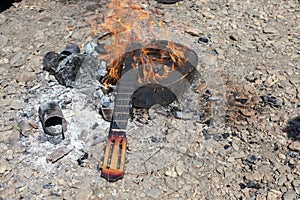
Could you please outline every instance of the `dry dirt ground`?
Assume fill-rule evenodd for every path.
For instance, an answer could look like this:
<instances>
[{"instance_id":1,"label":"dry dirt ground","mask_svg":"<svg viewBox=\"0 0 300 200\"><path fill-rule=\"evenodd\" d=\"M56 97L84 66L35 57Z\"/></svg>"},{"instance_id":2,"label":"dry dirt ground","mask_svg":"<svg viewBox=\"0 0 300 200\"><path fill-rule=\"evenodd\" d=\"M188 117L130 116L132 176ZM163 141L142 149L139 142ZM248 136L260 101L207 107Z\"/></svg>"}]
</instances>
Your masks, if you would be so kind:
<instances>
[{"instance_id":1,"label":"dry dirt ground","mask_svg":"<svg viewBox=\"0 0 300 200\"><path fill-rule=\"evenodd\" d=\"M89 20L94 19L100 23L105 20L109 11L108 5L111 1L23 0L0 13L0 111L1 115L0 128L0 199L184 199L245 199L270 200L277 199L292 200L300 199L300 16L300 2L295 0L281 1L260 1L256 0L242 1L229 0L225 1L183 0L176 4L162 4L152 0L139 0L140 4L156 22L162 21L164 26L175 33L177 41L195 50L200 58L197 68L201 76L179 100L179 104L187 111L172 113L170 109L157 106L149 111L150 118L146 124L130 120L128 128L128 144L124 178L118 181L111 183L102 178L100 170L109 124L102 119L97 106L100 92L97 81L85 88L65 88L43 70L42 59L46 52L51 51L59 52L69 43L76 43L82 48L89 41L103 42L100 33L94 35ZM68 124L68 129L65 141L54 145L46 139L38 117L37 110L41 102L55 100L61 105ZM67 150L68 154L55 162L47 162L48 156L59 148ZM88 156L81 164L77 161L84 155Z\"/></svg>"}]
</instances>

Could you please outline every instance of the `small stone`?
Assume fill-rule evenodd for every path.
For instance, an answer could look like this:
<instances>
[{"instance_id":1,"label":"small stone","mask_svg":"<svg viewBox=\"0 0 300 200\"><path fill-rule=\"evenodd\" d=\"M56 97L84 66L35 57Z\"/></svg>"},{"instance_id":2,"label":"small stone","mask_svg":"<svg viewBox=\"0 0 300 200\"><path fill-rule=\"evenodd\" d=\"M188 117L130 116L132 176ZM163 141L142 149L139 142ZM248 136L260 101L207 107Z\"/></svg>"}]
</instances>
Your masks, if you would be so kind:
<instances>
[{"instance_id":1,"label":"small stone","mask_svg":"<svg viewBox=\"0 0 300 200\"><path fill-rule=\"evenodd\" d=\"M254 164L256 162L257 158L255 155L248 155L247 157L247 161L252 164Z\"/></svg>"},{"instance_id":2,"label":"small stone","mask_svg":"<svg viewBox=\"0 0 300 200\"><path fill-rule=\"evenodd\" d=\"M224 178L234 179L236 177L236 173L232 171L225 171L224 176L226 177Z\"/></svg>"},{"instance_id":3,"label":"small stone","mask_svg":"<svg viewBox=\"0 0 300 200\"><path fill-rule=\"evenodd\" d=\"M223 168L224 167L220 166L218 167L217 167L216 171L221 174L223 173Z\"/></svg>"},{"instance_id":4,"label":"small stone","mask_svg":"<svg viewBox=\"0 0 300 200\"><path fill-rule=\"evenodd\" d=\"M0 49L1 49L6 46L9 40L5 35L0 35Z\"/></svg>"},{"instance_id":5,"label":"small stone","mask_svg":"<svg viewBox=\"0 0 300 200\"><path fill-rule=\"evenodd\" d=\"M281 195L281 192L273 189L271 190L267 193L267 200L271 200L280 199Z\"/></svg>"},{"instance_id":6,"label":"small stone","mask_svg":"<svg viewBox=\"0 0 300 200\"><path fill-rule=\"evenodd\" d=\"M185 169L183 164L181 163L180 163L176 165L175 168L176 171L179 176L180 176L184 173Z\"/></svg>"},{"instance_id":7,"label":"small stone","mask_svg":"<svg viewBox=\"0 0 300 200\"><path fill-rule=\"evenodd\" d=\"M31 169L29 168L25 168L24 173L24 177L28 179L32 176L33 173Z\"/></svg>"},{"instance_id":8,"label":"small stone","mask_svg":"<svg viewBox=\"0 0 300 200\"><path fill-rule=\"evenodd\" d=\"M23 101L19 100L12 100L11 105L10 103L10 108L14 110L18 110L23 109L26 105Z\"/></svg>"},{"instance_id":9,"label":"small stone","mask_svg":"<svg viewBox=\"0 0 300 200\"><path fill-rule=\"evenodd\" d=\"M152 198L156 199L160 196L161 192L162 191L158 188L154 188L147 190L146 193L147 196Z\"/></svg>"},{"instance_id":10,"label":"small stone","mask_svg":"<svg viewBox=\"0 0 300 200\"><path fill-rule=\"evenodd\" d=\"M9 160L13 160L14 156L13 155L13 150L7 150L6 155L6 159Z\"/></svg>"},{"instance_id":11,"label":"small stone","mask_svg":"<svg viewBox=\"0 0 300 200\"><path fill-rule=\"evenodd\" d=\"M240 150L239 149L239 148L236 143L232 142L232 144L231 144L233 149L236 151Z\"/></svg>"},{"instance_id":12,"label":"small stone","mask_svg":"<svg viewBox=\"0 0 300 200\"><path fill-rule=\"evenodd\" d=\"M49 155L48 156L46 159L47 162L52 161L50 162L54 163L65 156L74 149L68 149L65 147L60 147L55 150Z\"/></svg>"},{"instance_id":13,"label":"small stone","mask_svg":"<svg viewBox=\"0 0 300 200\"><path fill-rule=\"evenodd\" d=\"M239 159L247 157L246 156L245 152L241 151L234 151L236 152L232 152L231 157L234 157L235 159Z\"/></svg>"},{"instance_id":14,"label":"small stone","mask_svg":"<svg viewBox=\"0 0 300 200\"><path fill-rule=\"evenodd\" d=\"M263 174L261 173L253 173L252 178L254 179L252 180L259 181L263 179Z\"/></svg>"},{"instance_id":15,"label":"small stone","mask_svg":"<svg viewBox=\"0 0 300 200\"><path fill-rule=\"evenodd\" d=\"M284 154L280 153L279 152L278 156L280 159L285 160L286 158L286 156Z\"/></svg>"},{"instance_id":16,"label":"small stone","mask_svg":"<svg viewBox=\"0 0 300 200\"><path fill-rule=\"evenodd\" d=\"M23 73L19 73L16 78L17 82L20 83L25 83L31 80L35 77L35 73L31 72L21 72Z\"/></svg>"},{"instance_id":17,"label":"small stone","mask_svg":"<svg viewBox=\"0 0 300 200\"><path fill-rule=\"evenodd\" d=\"M287 180L286 174L285 176L284 174L280 176L278 180L278 184L279 186L283 186L283 185Z\"/></svg>"},{"instance_id":18,"label":"small stone","mask_svg":"<svg viewBox=\"0 0 300 200\"><path fill-rule=\"evenodd\" d=\"M265 34L274 34L276 30L275 29L275 28L268 26L264 28L263 31Z\"/></svg>"},{"instance_id":19,"label":"small stone","mask_svg":"<svg viewBox=\"0 0 300 200\"><path fill-rule=\"evenodd\" d=\"M15 184L15 189L18 189L24 187L26 185L25 182L24 182L20 180L21 181L17 181Z\"/></svg>"},{"instance_id":20,"label":"small stone","mask_svg":"<svg viewBox=\"0 0 300 200\"><path fill-rule=\"evenodd\" d=\"M0 174L4 174L5 173L7 169L6 165L1 164L0 167Z\"/></svg>"},{"instance_id":21,"label":"small stone","mask_svg":"<svg viewBox=\"0 0 300 200\"><path fill-rule=\"evenodd\" d=\"M213 139L218 142L219 140L220 142L223 138L221 134L215 134L217 135L213 135Z\"/></svg>"},{"instance_id":22,"label":"small stone","mask_svg":"<svg viewBox=\"0 0 300 200\"><path fill-rule=\"evenodd\" d=\"M199 35L203 32L201 30L196 28L191 27L187 27L189 28L185 29L185 32L193 36L201 36Z\"/></svg>"},{"instance_id":23,"label":"small stone","mask_svg":"<svg viewBox=\"0 0 300 200\"><path fill-rule=\"evenodd\" d=\"M227 162L233 163L235 160L235 158L233 157L229 157L227 160Z\"/></svg>"},{"instance_id":24,"label":"small stone","mask_svg":"<svg viewBox=\"0 0 300 200\"><path fill-rule=\"evenodd\" d=\"M293 186L295 187L299 187L300 185L300 179L296 180L295 179L292 183Z\"/></svg>"},{"instance_id":25,"label":"small stone","mask_svg":"<svg viewBox=\"0 0 300 200\"><path fill-rule=\"evenodd\" d=\"M166 138L167 142L171 143L177 139L178 137L178 132L176 131L171 133L167 135L166 134Z\"/></svg>"},{"instance_id":26,"label":"small stone","mask_svg":"<svg viewBox=\"0 0 300 200\"><path fill-rule=\"evenodd\" d=\"M0 25L2 25L5 21L6 23L7 17L3 14L1 13L0 16Z\"/></svg>"},{"instance_id":27,"label":"small stone","mask_svg":"<svg viewBox=\"0 0 300 200\"><path fill-rule=\"evenodd\" d=\"M297 196L296 192L293 190L288 190L285 194L284 192L283 199L284 200L296 200L296 196Z\"/></svg>"},{"instance_id":28,"label":"small stone","mask_svg":"<svg viewBox=\"0 0 300 200\"><path fill-rule=\"evenodd\" d=\"M288 165L284 165L282 166L277 169L280 174L282 174L288 170L289 170L289 166Z\"/></svg>"},{"instance_id":29,"label":"small stone","mask_svg":"<svg viewBox=\"0 0 300 200\"><path fill-rule=\"evenodd\" d=\"M169 169L171 170L167 170L165 173L166 176L169 176L174 178L177 177L177 173L173 170L175 169Z\"/></svg>"},{"instance_id":30,"label":"small stone","mask_svg":"<svg viewBox=\"0 0 300 200\"><path fill-rule=\"evenodd\" d=\"M169 177L165 177L165 183L167 187L173 190L176 190L174 189L178 188L178 183L175 178L175 181L173 178Z\"/></svg>"},{"instance_id":31,"label":"small stone","mask_svg":"<svg viewBox=\"0 0 300 200\"><path fill-rule=\"evenodd\" d=\"M24 64L25 64L27 57L27 53L23 51L20 51L12 57L10 61L10 65L14 67L18 67L23 65Z\"/></svg>"},{"instance_id":32,"label":"small stone","mask_svg":"<svg viewBox=\"0 0 300 200\"><path fill-rule=\"evenodd\" d=\"M164 22L168 23L172 21L172 16L170 12L168 12L164 14Z\"/></svg>"},{"instance_id":33,"label":"small stone","mask_svg":"<svg viewBox=\"0 0 300 200\"><path fill-rule=\"evenodd\" d=\"M76 198L74 199L89 200L93 193L90 188L86 188L82 189L81 187L81 191L80 189L79 193L76 194Z\"/></svg>"},{"instance_id":34,"label":"small stone","mask_svg":"<svg viewBox=\"0 0 300 200\"><path fill-rule=\"evenodd\" d=\"M289 145L289 149L297 152L300 152L300 142L299 141L295 141L293 142Z\"/></svg>"},{"instance_id":35,"label":"small stone","mask_svg":"<svg viewBox=\"0 0 300 200\"><path fill-rule=\"evenodd\" d=\"M208 43L209 41L209 39L203 36L201 37L199 37L198 42L199 43Z\"/></svg>"},{"instance_id":36,"label":"small stone","mask_svg":"<svg viewBox=\"0 0 300 200\"><path fill-rule=\"evenodd\" d=\"M10 105L12 101L12 99L1 99L0 102L0 107L5 107Z\"/></svg>"},{"instance_id":37,"label":"small stone","mask_svg":"<svg viewBox=\"0 0 300 200\"><path fill-rule=\"evenodd\" d=\"M239 36L236 34L232 34L229 36L229 40L230 39L233 41L238 41L239 40Z\"/></svg>"},{"instance_id":38,"label":"small stone","mask_svg":"<svg viewBox=\"0 0 300 200\"><path fill-rule=\"evenodd\" d=\"M212 55L208 55L203 58L203 62L207 65L212 65L216 64L217 60L217 56Z\"/></svg>"}]
</instances>

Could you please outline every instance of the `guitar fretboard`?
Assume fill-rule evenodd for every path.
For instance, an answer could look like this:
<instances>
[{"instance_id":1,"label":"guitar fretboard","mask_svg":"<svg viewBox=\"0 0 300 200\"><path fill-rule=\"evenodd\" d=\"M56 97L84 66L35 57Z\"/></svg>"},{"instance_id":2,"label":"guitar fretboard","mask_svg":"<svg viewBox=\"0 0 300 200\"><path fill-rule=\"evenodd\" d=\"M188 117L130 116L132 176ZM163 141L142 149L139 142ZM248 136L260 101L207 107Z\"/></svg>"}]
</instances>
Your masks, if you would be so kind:
<instances>
[{"instance_id":1,"label":"guitar fretboard","mask_svg":"<svg viewBox=\"0 0 300 200\"><path fill-rule=\"evenodd\" d=\"M118 83L117 96L116 94L115 105L112 120L112 122L110 128L110 133L115 132L126 132L127 125L130 114L131 102L131 97L135 89L135 86L137 82L137 74L134 69L127 71L125 72L127 73L122 74L121 78Z\"/></svg>"}]
</instances>

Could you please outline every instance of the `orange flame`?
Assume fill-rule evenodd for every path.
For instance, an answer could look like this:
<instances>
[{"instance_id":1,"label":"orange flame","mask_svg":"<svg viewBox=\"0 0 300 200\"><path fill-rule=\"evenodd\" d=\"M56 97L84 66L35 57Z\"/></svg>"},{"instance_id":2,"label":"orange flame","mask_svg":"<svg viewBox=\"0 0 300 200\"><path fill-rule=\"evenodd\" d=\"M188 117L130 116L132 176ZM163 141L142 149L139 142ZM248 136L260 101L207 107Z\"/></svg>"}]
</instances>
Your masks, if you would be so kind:
<instances>
[{"instance_id":1,"label":"orange flame","mask_svg":"<svg viewBox=\"0 0 300 200\"><path fill-rule=\"evenodd\" d=\"M122 57L133 43L142 42L144 41L142 30L146 28L147 34L151 34L154 21L150 18L150 14L137 4L136 0L112 0L109 5L110 11L105 21L101 25L96 24L94 20L89 21L93 29L95 36L99 29L109 31L112 36L112 40L111 44L105 46L107 53L105 56L101 56L101 59L106 59L110 60L108 72L109 78L115 81L119 80L120 72L120 67L123 57ZM173 69L174 71L176 67L174 63L179 63L180 65L183 61L182 58L184 58L184 49L181 49L172 42L168 42L167 46L159 52L162 56L160 58L156 58L150 55L151 53L149 49L143 47L140 51L140 55L132 57L134 62L131 66L142 73L138 73L138 83L156 81L160 79L166 78ZM174 62L170 67L165 64L166 58L170 58ZM159 22L158 26L161 30L163 26L163 22Z\"/></svg>"}]
</instances>

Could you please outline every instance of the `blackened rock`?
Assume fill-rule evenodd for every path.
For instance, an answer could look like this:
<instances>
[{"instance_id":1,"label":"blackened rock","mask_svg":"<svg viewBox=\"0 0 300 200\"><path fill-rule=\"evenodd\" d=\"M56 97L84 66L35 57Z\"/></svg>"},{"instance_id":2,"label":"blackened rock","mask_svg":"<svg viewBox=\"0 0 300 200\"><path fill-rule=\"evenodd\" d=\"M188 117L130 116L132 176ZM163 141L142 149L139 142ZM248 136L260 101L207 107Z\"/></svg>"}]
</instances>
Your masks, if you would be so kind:
<instances>
[{"instance_id":1,"label":"blackened rock","mask_svg":"<svg viewBox=\"0 0 300 200\"><path fill-rule=\"evenodd\" d=\"M255 155L248 155L247 160L249 163L254 164L256 162L257 158Z\"/></svg>"},{"instance_id":2,"label":"blackened rock","mask_svg":"<svg viewBox=\"0 0 300 200\"><path fill-rule=\"evenodd\" d=\"M80 53L80 49L78 45L73 43L69 43L71 44L67 44L65 48L61 53L62 54L63 54L68 56L72 54L76 54Z\"/></svg>"},{"instance_id":3,"label":"blackened rock","mask_svg":"<svg viewBox=\"0 0 300 200\"><path fill-rule=\"evenodd\" d=\"M223 139L227 139L229 137L229 133L223 133L222 135Z\"/></svg>"},{"instance_id":4,"label":"blackened rock","mask_svg":"<svg viewBox=\"0 0 300 200\"><path fill-rule=\"evenodd\" d=\"M162 3L169 4L176 3L182 0L157 0L158 3Z\"/></svg>"},{"instance_id":5,"label":"blackened rock","mask_svg":"<svg viewBox=\"0 0 300 200\"><path fill-rule=\"evenodd\" d=\"M208 43L209 41L209 39L205 37L201 37L198 39L198 43Z\"/></svg>"},{"instance_id":6,"label":"blackened rock","mask_svg":"<svg viewBox=\"0 0 300 200\"><path fill-rule=\"evenodd\" d=\"M77 74L84 60L85 56L80 54L71 54L71 55L67 57L59 63L57 69L56 67L55 76L59 83L68 87L73 87L76 79Z\"/></svg>"},{"instance_id":7,"label":"blackened rock","mask_svg":"<svg viewBox=\"0 0 300 200\"><path fill-rule=\"evenodd\" d=\"M215 134L217 135L213 135L213 139L216 141L221 141L223 138L221 134Z\"/></svg>"},{"instance_id":8,"label":"blackened rock","mask_svg":"<svg viewBox=\"0 0 300 200\"><path fill-rule=\"evenodd\" d=\"M80 88L93 85L97 79L99 70L100 62L98 58L95 55L91 54L87 54L84 59L84 60L81 64L81 66L76 75L75 83L76 87Z\"/></svg>"},{"instance_id":9,"label":"blackened rock","mask_svg":"<svg viewBox=\"0 0 300 200\"><path fill-rule=\"evenodd\" d=\"M262 100L266 105L270 105L272 107L276 108L280 108L281 106L281 105L276 98L276 97L269 95L264 95L260 97Z\"/></svg>"},{"instance_id":10,"label":"blackened rock","mask_svg":"<svg viewBox=\"0 0 300 200\"><path fill-rule=\"evenodd\" d=\"M59 62L60 55L57 53L53 51L49 51L51 52L47 52L43 58L43 70L47 71L53 74L54 73L57 66Z\"/></svg>"},{"instance_id":11,"label":"blackened rock","mask_svg":"<svg viewBox=\"0 0 300 200\"><path fill-rule=\"evenodd\" d=\"M247 183L247 187L249 188L260 189L260 184L258 183L252 182L254 181L250 181Z\"/></svg>"}]
</instances>

